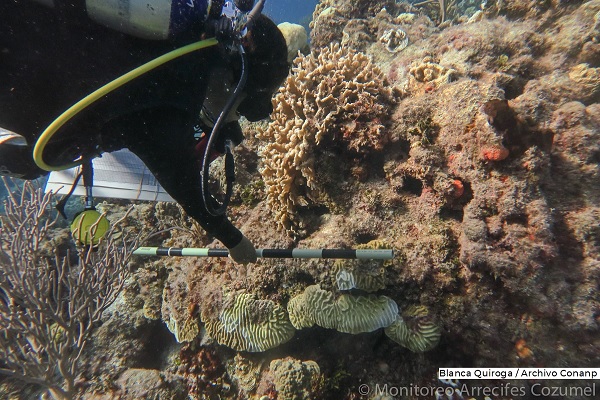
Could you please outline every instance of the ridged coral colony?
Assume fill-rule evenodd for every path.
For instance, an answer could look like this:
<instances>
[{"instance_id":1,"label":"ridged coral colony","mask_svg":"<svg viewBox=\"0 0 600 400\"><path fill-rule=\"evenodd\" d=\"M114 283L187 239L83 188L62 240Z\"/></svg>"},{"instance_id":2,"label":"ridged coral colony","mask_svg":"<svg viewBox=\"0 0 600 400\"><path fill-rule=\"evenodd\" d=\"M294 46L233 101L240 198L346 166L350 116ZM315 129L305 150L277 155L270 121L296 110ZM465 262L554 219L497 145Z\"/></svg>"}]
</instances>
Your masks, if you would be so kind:
<instances>
[{"instance_id":1,"label":"ridged coral colony","mask_svg":"<svg viewBox=\"0 0 600 400\"><path fill-rule=\"evenodd\" d=\"M321 289L319 285L313 285L306 288L304 292L291 299L287 307L291 322L297 329L308 328L314 325L354 334L373 331L381 328L390 326L397 318L398 308L393 300L385 296L358 296L347 294L343 294L336 298L334 293Z\"/></svg>"},{"instance_id":2,"label":"ridged coral colony","mask_svg":"<svg viewBox=\"0 0 600 400\"><path fill-rule=\"evenodd\" d=\"M206 321L206 329L208 334L218 342L239 351L260 352L277 346L287 341L293 337L295 330L282 307L270 300L257 300L253 295L246 293L230 296L230 303L223 310L217 319Z\"/></svg>"}]
</instances>

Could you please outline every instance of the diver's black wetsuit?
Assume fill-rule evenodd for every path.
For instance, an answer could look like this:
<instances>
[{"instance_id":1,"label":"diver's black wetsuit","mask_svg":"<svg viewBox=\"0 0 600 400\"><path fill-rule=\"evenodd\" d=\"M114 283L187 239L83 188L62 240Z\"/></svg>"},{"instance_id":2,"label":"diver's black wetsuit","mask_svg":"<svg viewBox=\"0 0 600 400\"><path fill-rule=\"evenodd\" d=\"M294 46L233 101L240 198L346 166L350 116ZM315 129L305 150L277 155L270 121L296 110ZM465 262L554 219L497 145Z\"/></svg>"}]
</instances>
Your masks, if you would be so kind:
<instances>
[{"instance_id":1,"label":"diver's black wetsuit","mask_svg":"<svg viewBox=\"0 0 600 400\"><path fill-rule=\"evenodd\" d=\"M239 74L236 58L228 59L226 54L214 46L179 58L134 80L95 103L61 128L45 149L44 158L50 165L59 165L76 158L82 152L97 148L98 152L127 148L140 157L168 193L208 232L229 248L239 243L243 236L224 216L210 216L205 209L201 193L199 156L195 151L194 127L197 123L202 104L206 96L209 80L215 66L230 66L233 85ZM0 126L25 137L30 147L25 148L29 155L27 162L31 162L31 178L46 173L33 166L31 150L41 132L66 109L97 88L142 64L169 51L199 40L202 26L191 25L176 37L162 41L138 39L96 24L83 15L74 15L68 4L79 0L57 2L65 5L56 11L28 1L2 0L0 4ZM246 48L249 62L247 96L237 110L253 121L267 117L271 110L270 98L287 74L287 49L282 35L271 21L261 15L253 26ZM235 122L229 128L239 132L239 125Z\"/></svg>"}]
</instances>

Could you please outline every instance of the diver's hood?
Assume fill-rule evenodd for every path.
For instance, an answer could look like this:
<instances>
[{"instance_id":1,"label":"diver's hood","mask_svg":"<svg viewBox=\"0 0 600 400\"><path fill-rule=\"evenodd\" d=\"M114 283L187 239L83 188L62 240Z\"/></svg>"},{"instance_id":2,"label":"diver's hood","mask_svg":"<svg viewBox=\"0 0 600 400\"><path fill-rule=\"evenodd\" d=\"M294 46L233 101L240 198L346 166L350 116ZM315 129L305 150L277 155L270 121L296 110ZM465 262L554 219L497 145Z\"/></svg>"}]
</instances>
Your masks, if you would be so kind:
<instances>
[{"instance_id":1,"label":"diver's hood","mask_svg":"<svg viewBox=\"0 0 600 400\"><path fill-rule=\"evenodd\" d=\"M254 21L245 46L248 63L248 77L244 92L246 96L238 107L238 112L251 121L256 121L268 117L273 109L271 100L273 93L277 90L289 73L289 64L287 60L287 45L283 35L275 23L261 14Z\"/></svg>"}]
</instances>

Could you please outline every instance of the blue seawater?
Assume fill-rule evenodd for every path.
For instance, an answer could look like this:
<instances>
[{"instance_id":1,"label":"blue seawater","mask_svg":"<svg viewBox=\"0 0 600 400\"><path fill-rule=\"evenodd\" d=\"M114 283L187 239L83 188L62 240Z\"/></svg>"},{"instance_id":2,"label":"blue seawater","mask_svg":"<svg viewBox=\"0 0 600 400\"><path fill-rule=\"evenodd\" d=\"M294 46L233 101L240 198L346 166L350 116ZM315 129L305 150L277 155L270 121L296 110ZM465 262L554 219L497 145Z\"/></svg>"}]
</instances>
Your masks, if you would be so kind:
<instances>
[{"instance_id":1,"label":"blue seawater","mask_svg":"<svg viewBox=\"0 0 600 400\"><path fill-rule=\"evenodd\" d=\"M276 23L289 22L304 25L308 30L308 22L312 19L312 14L319 0L267 0L264 9L264 13L272 19Z\"/></svg>"}]
</instances>

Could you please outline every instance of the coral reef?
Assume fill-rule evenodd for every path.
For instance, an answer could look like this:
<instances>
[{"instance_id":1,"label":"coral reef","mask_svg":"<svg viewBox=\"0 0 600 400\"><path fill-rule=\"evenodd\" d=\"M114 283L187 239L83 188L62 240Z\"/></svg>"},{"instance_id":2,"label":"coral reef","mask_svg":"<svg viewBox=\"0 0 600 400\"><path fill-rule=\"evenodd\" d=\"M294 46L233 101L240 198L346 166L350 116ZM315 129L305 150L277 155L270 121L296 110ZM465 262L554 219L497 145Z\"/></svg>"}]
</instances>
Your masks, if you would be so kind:
<instances>
[{"instance_id":1,"label":"coral reef","mask_svg":"<svg viewBox=\"0 0 600 400\"><path fill-rule=\"evenodd\" d=\"M167 398L176 400L177 398L182 400L187 397L185 387L180 380L171 382L162 375L159 370L153 369L131 368L122 373L116 382L119 389L119 398L126 399L158 399Z\"/></svg>"},{"instance_id":2,"label":"coral reef","mask_svg":"<svg viewBox=\"0 0 600 400\"><path fill-rule=\"evenodd\" d=\"M407 3L398 4L393 0L370 0L358 2L350 2L342 0L323 0L317 6L313 14L313 19L310 24L311 32L311 45L315 48L325 47L334 42L340 43L345 29L356 20L376 20L382 18L373 18L383 9L393 12L398 14L403 11L412 11L414 8Z\"/></svg>"},{"instance_id":3,"label":"coral reef","mask_svg":"<svg viewBox=\"0 0 600 400\"><path fill-rule=\"evenodd\" d=\"M176 396L183 378L189 399L362 398L359 386L393 383L436 386L439 366L518 367L558 366L594 367L600 364L600 184L599 1L471 0L446 1L444 23L438 1L416 7L401 1L322 0L316 9L312 23L312 53L297 57L291 75L273 101L272 122L243 123L246 140L235 153L239 179L227 215L258 248L354 248L372 245L395 249L394 261L262 259L245 267L226 259L135 258L124 295L107 312L83 356L83 382L77 386L84 396L111 398L140 389L127 376L141 374L154 394L162 383ZM155 236L151 245L218 246L172 204L135 205L141 216L130 225L134 231L178 227ZM269 339L274 349L262 351L257 322L265 315L280 315L284 333L301 327L287 343ZM163 321L177 321L179 333L189 319L197 324L190 342L178 344ZM380 40L386 31L405 31L409 45L392 54ZM498 385L491 381L468 382L467 387ZM65 248L66 236L56 231L56 243ZM12 387L0 381L0 398ZM584 389L591 381L570 381ZM511 381L511 385L526 388L524 381ZM342 334L379 329L369 334ZM386 312L365 311L369 306Z\"/></svg>"}]
</instances>

